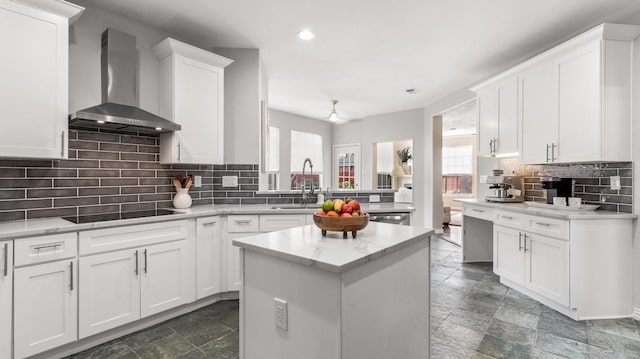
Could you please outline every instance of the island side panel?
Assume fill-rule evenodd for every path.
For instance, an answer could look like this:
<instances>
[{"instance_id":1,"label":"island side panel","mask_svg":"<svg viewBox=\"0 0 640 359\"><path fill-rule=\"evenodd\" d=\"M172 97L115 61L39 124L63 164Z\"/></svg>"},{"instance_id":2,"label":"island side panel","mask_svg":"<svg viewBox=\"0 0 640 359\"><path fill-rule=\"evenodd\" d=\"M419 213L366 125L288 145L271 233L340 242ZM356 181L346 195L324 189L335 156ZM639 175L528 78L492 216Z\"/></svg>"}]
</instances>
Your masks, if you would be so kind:
<instances>
[{"instance_id":1,"label":"island side panel","mask_svg":"<svg viewBox=\"0 0 640 359\"><path fill-rule=\"evenodd\" d=\"M317 359L340 358L340 275L245 249L242 253L243 270L242 275L241 332L244 359L273 359L294 358ZM275 313L274 298L280 298L288 302L288 332L275 327Z\"/></svg>"},{"instance_id":2,"label":"island side panel","mask_svg":"<svg viewBox=\"0 0 640 359\"><path fill-rule=\"evenodd\" d=\"M429 303L430 281L430 242L426 239L348 271L342 275L342 328L343 332L342 359L386 359L390 358L417 359L429 358L430 340L430 310Z\"/></svg>"}]
</instances>

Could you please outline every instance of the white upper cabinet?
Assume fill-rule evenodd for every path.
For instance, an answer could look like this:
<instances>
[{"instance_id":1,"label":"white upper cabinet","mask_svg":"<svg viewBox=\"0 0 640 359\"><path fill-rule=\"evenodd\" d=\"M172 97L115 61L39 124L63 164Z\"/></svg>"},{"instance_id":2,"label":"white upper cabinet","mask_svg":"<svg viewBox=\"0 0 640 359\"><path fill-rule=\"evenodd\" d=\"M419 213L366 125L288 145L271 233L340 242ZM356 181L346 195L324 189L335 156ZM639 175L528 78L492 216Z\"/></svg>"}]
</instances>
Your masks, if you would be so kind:
<instances>
[{"instance_id":1,"label":"white upper cabinet","mask_svg":"<svg viewBox=\"0 0 640 359\"><path fill-rule=\"evenodd\" d=\"M482 107L484 93L490 88L496 89L503 81L511 81L515 77L519 77L518 94L518 151L521 164L535 164L557 162L616 161L631 161L631 125L632 65L633 43L640 32L640 26L612 24L603 24L517 66L489 80L473 89L479 93L479 102ZM480 111L479 141L486 141L488 137L483 134L483 111L481 106ZM501 101L496 99L495 111L486 111L501 120L500 111ZM490 145L479 142L480 155L485 154ZM500 143L503 133L499 131L498 154L505 152Z\"/></svg>"},{"instance_id":2,"label":"white upper cabinet","mask_svg":"<svg viewBox=\"0 0 640 359\"><path fill-rule=\"evenodd\" d=\"M79 15L84 9L79 6L63 1L47 1L25 0L18 1L0 0L0 42L3 46L3 53L0 57L0 111L5 119L3 129L0 133L0 157L67 159L68 119L68 29L70 21Z\"/></svg>"},{"instance_id":3,"label":"white upper cabinet","mask_svg":"<svg viewBox=\"0 0 640 359\"><path fill-rule=\"evenodd\" d=\"M166 118L183 126L180 131L160 134L160 163L222 164L224 160L223 152L224 148L224 69L232 60L178 41L168 37L153 48L154 52L161 61L161 114Z\"/></svg>"},{"instance_id":4,"label":"white upper cabinet","mask_svg":"<svg viewBox=\"0 0 640 359\"><path fill-rule=\"evenodd\" d=\"M493 85L475 90L478 94L478 133L477 137L478 141L478 155L500 155L518 152L518 76L513 76Z\"/></svg>"}]
</instances>

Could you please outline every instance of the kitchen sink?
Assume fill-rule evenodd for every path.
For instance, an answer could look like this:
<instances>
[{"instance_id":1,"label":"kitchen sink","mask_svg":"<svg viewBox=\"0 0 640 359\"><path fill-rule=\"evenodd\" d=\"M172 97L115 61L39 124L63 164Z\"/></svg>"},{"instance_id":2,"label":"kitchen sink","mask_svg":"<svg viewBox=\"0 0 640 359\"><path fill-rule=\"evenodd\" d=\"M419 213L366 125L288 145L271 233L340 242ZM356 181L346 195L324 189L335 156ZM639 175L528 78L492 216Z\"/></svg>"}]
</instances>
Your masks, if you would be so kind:
<instances>
[{"instance_id":1,"label":"kitchen sink","mask_svg":"<svg viewBox=\"0 0 640 359\"><path fill-rule=\"evenodd\" d=\"M290 209L301 209L305 210L306 209L310 209L314 208L314 207L307 205L303 205L297 204L299 205L275 205L270 208L273 209L285 210Z\"/></svg>"}]
</instances>

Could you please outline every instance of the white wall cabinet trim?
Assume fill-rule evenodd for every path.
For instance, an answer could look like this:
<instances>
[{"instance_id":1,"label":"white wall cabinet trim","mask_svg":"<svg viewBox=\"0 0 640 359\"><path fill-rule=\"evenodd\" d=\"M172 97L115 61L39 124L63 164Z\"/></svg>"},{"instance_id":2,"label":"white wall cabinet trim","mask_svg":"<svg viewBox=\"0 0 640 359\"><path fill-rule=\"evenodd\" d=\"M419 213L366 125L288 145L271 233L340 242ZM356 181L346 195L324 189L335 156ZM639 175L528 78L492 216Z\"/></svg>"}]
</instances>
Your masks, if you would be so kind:
<instances>
[{"instance_id":1,"label":"white wall cabinet trim","mask_svg":"<svg viewBox=\"0 0 640 359\"><path fill-rule=\"evenodd\" d=\"M0 358L10 358L12 353L12 339L13 341L12 328L13 292L13 241L0 242L0 317L4 318L0 322Z\"/></svg>"}]
</instances>

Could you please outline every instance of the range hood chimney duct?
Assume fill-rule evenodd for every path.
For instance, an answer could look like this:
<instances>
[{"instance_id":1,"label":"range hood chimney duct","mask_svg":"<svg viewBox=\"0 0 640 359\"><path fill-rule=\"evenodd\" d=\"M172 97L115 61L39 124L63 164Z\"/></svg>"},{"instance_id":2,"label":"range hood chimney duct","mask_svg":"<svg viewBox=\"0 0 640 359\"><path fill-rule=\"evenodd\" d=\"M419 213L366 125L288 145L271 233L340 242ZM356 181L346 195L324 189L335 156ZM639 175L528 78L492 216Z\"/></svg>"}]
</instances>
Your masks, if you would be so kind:
<instances>
[{"instance_id":1,"label":"range hood chimney duct","mask_svg":"<svg viewBox=\"0 0 640 359\"><path fill-rule=\"evenodd\" d=\"M181 126L144 110L139 108L139 102L137 78L138 60L135 37L131 35L111 29L107 29L102 33L101 76L102 104L78 111L70 115L70 126L77 127L102 128L125 133L155 133L170 132L180 130Z\"/></svg>"}]
</instances>

